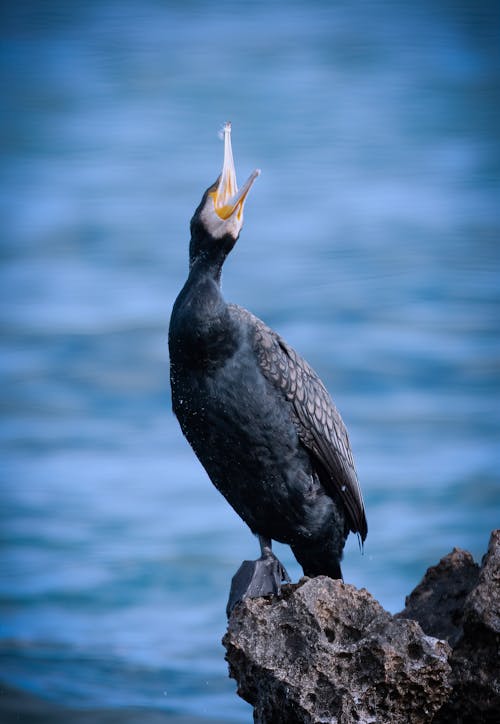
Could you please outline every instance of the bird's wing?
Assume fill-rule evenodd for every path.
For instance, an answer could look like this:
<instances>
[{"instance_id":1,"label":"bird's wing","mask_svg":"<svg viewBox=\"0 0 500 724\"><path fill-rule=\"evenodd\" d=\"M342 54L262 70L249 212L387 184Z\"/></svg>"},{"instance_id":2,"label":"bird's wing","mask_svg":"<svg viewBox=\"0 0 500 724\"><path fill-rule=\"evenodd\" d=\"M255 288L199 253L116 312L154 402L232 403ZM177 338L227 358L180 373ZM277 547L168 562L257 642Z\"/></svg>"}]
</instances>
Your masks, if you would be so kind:
<instances>
[{"instance_id":1,"label":"bird's wing","mask_svg":"<svg viewBox=\"0 0 500 724\"><path fill-rule=\"evenodd\" d=\"M254 337L254 349L264 376L276 388L280 390L293 407L297 423L298 434L302 443L319 462L326 473L328 480L323 482L332 486L330 490L338 495L344 504L348 515L349 528L360 535L363 542L366 538L367 526L364 504L356 473L347 431L340 415L323 383L305 360L276 333L261 321L244 310L249 315Z\"/></svg>"}]
</instances>

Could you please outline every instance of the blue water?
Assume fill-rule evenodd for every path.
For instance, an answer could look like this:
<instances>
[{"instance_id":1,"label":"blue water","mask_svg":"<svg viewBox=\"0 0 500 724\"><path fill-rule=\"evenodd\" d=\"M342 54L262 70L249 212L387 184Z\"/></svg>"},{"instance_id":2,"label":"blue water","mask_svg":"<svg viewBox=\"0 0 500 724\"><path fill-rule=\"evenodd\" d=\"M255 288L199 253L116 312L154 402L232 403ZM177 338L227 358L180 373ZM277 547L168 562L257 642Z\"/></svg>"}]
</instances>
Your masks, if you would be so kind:
<instances>
[{"instance_id":1,"label":"blue water","mask_svg":"<svg viewBox=\"0 0 500 724\"><path fill-rule=\"evenodd\" d=\"M250 722L252 709L237 697L223 658L224 610L230 579L243 558L257 557L256 541L207 479L181 435L169 407L167 335L170 308L187 272L188 221L205 188L217 177L223 156L217 130L230 119L240 181L256 166L263 170L247 202L243 234L225 268L225 297L248 307L278 330L314 365L332 392L349 429L368 511L369 534L363 556L354 539L348 543L343 569L346 581L368 588L389 610L398 611L423 572L456 544L481 557L491 528L499 526L500 341L499 69L494 4L461 2L210 2L110 1L13 3L2 9L1 309L2 441L1 682L73 709L118 709L140 706L197 721ZM276 550L295 579L301 575L286 546Z\"/></svg>"}]
</instances>

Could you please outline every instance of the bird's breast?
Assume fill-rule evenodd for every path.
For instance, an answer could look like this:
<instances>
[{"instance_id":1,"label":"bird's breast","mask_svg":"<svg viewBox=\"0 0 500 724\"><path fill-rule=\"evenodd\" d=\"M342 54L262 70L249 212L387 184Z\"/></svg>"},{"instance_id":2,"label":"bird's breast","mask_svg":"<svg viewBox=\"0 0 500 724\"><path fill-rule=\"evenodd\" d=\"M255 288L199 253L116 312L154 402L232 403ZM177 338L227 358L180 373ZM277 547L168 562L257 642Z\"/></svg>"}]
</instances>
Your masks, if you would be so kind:
<instances>
[{"instance_id":1,"label":"bird's breast","mask_svg":"<svg viewBox=\"0 0 500 724\"><path fill-rule=\"evenodd\" d=\"M183 370L201 370L202 374L223 366L234 353L240 342L241 331L235 326L228 313L227 308L217 289L213 289L211 285L200 285L182 290L174 306L170 322L169 335L170 364L182 375Z\"/></svg>"},{"instance_id":2,"label":"bird's breast","mask_svg":"<svg viewBox=\"0 0 500 724\"><path fill-rule=\"evenodd\" d=\"M249 347L242 345L222 364L210 369L180 369L172 385L174 409L184 433L200 458L219 455L226 460L229 456L245 461L266 464L280 447L279 455L283 455L283 449L296 447L296 435L286 400L279 401L261 372Z\"/></svg>"}]
</instances>

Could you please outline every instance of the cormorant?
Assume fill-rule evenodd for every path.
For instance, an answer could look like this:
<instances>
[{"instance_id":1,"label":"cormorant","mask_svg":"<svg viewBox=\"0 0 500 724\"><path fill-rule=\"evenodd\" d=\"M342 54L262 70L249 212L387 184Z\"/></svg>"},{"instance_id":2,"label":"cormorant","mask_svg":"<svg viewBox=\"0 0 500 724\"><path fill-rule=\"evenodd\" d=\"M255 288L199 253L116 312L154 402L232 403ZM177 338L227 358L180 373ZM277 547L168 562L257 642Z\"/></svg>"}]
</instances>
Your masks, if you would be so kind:
<instances>
[{"instance_id":1,"label":"cormorant","mask_svg":"<svg viewBox=\"0 0 500 724\"><path fill-rule=\"evenodd\" d=\"M271 551L273 539L290 545L306 576L324 575L342 579L340 563L346 538L350 530L365 540L367 533L365 511L346 428L327 390L313 369L274 331L248 311L223 299L220 286L222 265L238 238L243 222L243 208L248 192L260 172L256 169L238 191L231 145L231 124L224 125L224 161L221 175L206 191L190 222L189 276L174 304L169 329L170 368L173 408L183 432L215 486L258 537L262 556L256 561L245 561L233 579L227 612L242 598L278 592L288 573Z\"/></svg>"}]
</instances>

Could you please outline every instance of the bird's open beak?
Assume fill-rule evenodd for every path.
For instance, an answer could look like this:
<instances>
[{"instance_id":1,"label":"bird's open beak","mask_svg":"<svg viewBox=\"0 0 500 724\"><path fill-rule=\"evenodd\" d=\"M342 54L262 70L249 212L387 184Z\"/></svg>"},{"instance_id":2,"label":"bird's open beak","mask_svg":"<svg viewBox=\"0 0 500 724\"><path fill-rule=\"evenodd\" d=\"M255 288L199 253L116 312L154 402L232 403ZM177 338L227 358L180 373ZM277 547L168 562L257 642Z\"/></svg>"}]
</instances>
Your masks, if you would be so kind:
<instances>
[{"instance_id":1,"label":"bird's open beak","mask_svg":"<svg viewBox=\"0 0 500 724\"><path fill-rule=\"evenodd\" d=\"M224 158L222 171L217 188L212 194L214 201L215 211L220 218L226 220L235 213L241 218L244 204L248 193L255 180L260 174L260 169L255 169L240 190L238 190L231 143L231 123L227 122L224 126L223 130L224 138Z\"/></svg>"}]
</instances>

